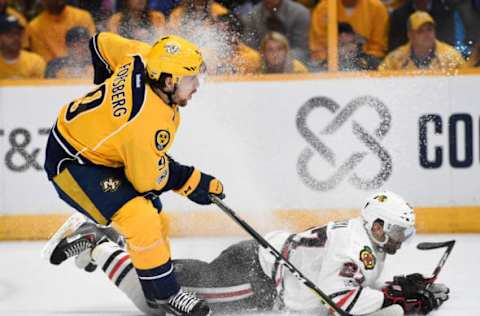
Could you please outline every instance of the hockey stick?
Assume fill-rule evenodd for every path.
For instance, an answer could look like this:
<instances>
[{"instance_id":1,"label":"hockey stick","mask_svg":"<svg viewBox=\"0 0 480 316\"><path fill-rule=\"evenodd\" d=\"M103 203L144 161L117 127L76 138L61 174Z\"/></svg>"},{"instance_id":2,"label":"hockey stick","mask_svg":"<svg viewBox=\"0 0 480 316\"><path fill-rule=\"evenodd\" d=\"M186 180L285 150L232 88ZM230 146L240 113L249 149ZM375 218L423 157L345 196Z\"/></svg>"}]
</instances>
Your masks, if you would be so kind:
<instances>
[{"instance_id":1,"label":"hockey stick","mask_svg":"<svg viewBox=\"0 0 480 316\"><path fill-rule=\"evenodd\" d=\"M451 241L439 242L424 242L420 243L417 245L417 249L422 250L430 250L434 249L447 248L441 258L439 262L435 268L430 278L428 278L428 284L433 284L437 278L440 272L452 250L455 244L455 240L449 240Z\"/></svg>"},{"instance_id":2,"label":"hockey stick","mask_svg":"<svg viewBox=\"0 0 480 316\"><path fill-rule=\"evenodd\" d=\"M291 263L284 257L269 243L257 232L248 224L242 219L218 197L214 195L210 195L210 200L229 216L255 239L264 249L268 251L278 260L280 264L287 268L297 279L319 296L321 303L336 315L344 316L348 316L350 315L341 309L322 291L311 281L306 277Z\"/></svg>"}]
</instances>

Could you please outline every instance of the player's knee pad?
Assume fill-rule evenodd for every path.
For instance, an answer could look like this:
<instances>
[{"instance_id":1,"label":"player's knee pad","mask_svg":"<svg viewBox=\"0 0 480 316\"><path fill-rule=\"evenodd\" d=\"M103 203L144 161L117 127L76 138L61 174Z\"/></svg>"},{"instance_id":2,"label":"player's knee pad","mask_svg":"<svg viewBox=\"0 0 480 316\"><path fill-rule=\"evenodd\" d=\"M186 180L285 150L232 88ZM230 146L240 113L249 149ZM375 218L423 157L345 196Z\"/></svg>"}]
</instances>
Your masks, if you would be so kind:
<instances>
[{"instance_id":1,"label":"player's knee pad","mask_svg":"<svg viewBox=\"0 0 480 316\"><path fill-rule=\"evenodd\" d=\"M142 197L136 197L128 202L118 211L114 215L112 219L116 227L121 231L127 242L129 253L134 266L138 269L150 269L158 267L168 262L170 258L170 247L166 232L167 226L163 216L159 216L156 209L149 200Z\"/></svg>"}]
</instances>

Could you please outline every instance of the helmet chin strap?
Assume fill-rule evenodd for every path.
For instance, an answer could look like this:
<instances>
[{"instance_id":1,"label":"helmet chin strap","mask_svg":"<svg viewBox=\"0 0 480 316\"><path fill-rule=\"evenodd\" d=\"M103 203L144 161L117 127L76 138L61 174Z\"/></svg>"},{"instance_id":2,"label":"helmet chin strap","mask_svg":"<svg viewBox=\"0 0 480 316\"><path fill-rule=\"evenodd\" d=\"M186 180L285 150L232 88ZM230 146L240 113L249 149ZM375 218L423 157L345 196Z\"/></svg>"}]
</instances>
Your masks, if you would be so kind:
<instances>
[{"instance_id":1,"label":"helmet chin strap","mask_svg":"<svg viewBox=\"0 0 480 316\"><path fill-rule=\"evenodd\" d=\"M174 104L173 101L173 97L175 93L177 90L177 84L175 84L172 92L168 92L166 91L162 88L160 88L160 91L166 95L168 99L168 105L172 106Z\"/></svg>"}]
</instances>

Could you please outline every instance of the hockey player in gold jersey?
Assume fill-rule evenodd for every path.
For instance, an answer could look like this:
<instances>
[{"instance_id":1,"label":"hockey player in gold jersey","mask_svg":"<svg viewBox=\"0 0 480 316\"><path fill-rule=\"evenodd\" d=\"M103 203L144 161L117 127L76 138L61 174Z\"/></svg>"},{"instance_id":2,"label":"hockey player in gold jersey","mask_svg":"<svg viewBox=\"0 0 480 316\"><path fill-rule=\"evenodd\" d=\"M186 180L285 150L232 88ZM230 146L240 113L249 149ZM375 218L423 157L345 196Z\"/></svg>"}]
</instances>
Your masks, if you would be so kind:
<instances>
[{"instance_id":1,"label":"hockey player in gold jersey","mask_svg":"<svg viewBox=\"0 0 480 316\"><path fill-rule=\"evenodd\" d=\"M207 315L210 307L193 295L182 291L177 283L171 262L165 215L161 211L160 193L172 190L199 204L210 204L209 193L223 197L223 187L220 181L192 167L183 165L172 159L167 153L173 143L180 120L180 107L184 107L199 87L199 77L205 69L200 51L195 45L178 36L168 36L161 39L151 47L144 43L126 39L111 33L99 33L91 40L90 45L95 73L94 83L99 85L87 95L71 102L63 107L50 134L47 146L45 169L60 197L70 205L99 224L113 224L119 229L127 241L129 255L137 272L148 304L178 315ZM85 249L86 244L98 241L87 234L76 241L60 244L52 257L52 263L58 264L67 258Z\"/></svg>"}]
</instances>

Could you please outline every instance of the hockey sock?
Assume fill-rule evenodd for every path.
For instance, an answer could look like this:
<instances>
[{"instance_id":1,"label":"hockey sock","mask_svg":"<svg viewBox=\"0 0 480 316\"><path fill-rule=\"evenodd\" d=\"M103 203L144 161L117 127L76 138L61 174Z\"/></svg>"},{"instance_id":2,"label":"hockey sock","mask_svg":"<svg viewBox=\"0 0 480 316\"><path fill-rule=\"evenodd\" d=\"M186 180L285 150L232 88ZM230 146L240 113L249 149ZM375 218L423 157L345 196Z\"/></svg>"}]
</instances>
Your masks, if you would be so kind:
<instances>
[{"instance_id":1,"label":"hockey sock","mask_svg":"<svg viewBox=\"0 0 480 316\"><path fill-rule=\"evenodd\" d=\"M152 307L158 307L158 306L166 303L170 297L178 293L180 289L176 279L173 265L170 260L168 262L156 268L146 270L136 269L142 287L148 304Z\"/></svg>"},{"instance_id":2,"label":"hockey sock","mask_svg":"<svg viewBox=\"0 0 480 316\"><path fill-rule=\"evenodd\" d=\"M92 257L94 261L114 284L136 305L139 310L148 315L164 315L163 310L152 309L148 306L140 283L136 271L133 267L128 253L121 248L116 244L112 242L106 242L97 246L92 252Z\"/></svg>"}]
</instances>

